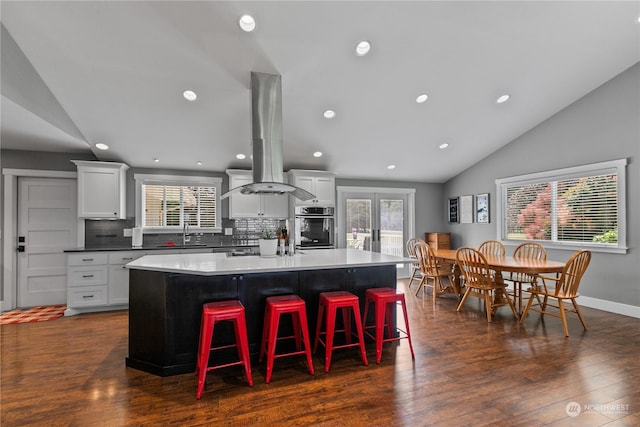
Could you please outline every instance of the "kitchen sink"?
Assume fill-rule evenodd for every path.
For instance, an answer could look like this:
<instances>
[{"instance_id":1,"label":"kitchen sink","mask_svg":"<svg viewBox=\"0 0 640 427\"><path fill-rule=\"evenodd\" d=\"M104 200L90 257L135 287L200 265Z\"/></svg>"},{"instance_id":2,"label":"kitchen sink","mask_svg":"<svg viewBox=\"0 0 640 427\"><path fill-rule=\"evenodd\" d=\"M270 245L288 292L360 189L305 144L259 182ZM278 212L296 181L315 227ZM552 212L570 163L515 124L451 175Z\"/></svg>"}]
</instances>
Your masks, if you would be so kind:
<instances>
[{"instance_id":1,"label":"kitchen sink","mask_svg":"<svg viewBox=\"0 0 640 427\"><path fill-rule=\"evenodd\" d=\"M231 257L248 256L258 256L259 254L255 252L249 251L229 251L231 252L226 252L227 257Z\"/></svg>"}]
</instances>

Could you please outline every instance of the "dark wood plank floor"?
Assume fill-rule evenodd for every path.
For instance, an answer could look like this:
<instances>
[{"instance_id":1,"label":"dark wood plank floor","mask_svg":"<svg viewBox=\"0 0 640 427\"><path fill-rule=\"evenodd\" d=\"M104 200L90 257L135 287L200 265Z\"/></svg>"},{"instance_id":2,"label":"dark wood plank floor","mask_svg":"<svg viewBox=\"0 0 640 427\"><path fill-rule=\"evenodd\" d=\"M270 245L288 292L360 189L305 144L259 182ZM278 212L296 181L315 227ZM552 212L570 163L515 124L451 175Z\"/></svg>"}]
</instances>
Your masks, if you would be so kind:
<instances>
[{"instance_id":1,"label":"dark wood plank floor","mask_svg":"<svg viewBox=\"0 0 640 427\"><path fill-rule=\"evenodd\" d=\"M247 386L240 366L212 372L201 400L195 400L196 380L192 374L163 378L125 367L124 360L127 353L127 312L78 315L49 322L1 326L1 426L35 425L113 426L136 425L331 425L351 426L370 425L399 426L444 425L449 426L518 425L640 426L640 320L586 308L584 312L590 330L584 334L576 317L569 317L570 338L564 338L560 320L551 317L542 322L535 313L520 327L507 308L500 308L493 324L488 324L477 300L470 301L462 313L455 313L455 298L444 296L433 307L430 296L417 298L408 292L407 299L416 359L412 362L406 340L385 345L381 365L376 365L373 345L367 345L370 366L363 366L356 349L337 350L329 373L324 373L320 354L315 357L316 376L309 376L302 358L277 359L271 384L264 384L264 366L253 365L254 387ZM582 412L571 418L565 408L574 401ZM406 281L400 281L398 287L406 290Z\"/></svg>"}]
</instances>

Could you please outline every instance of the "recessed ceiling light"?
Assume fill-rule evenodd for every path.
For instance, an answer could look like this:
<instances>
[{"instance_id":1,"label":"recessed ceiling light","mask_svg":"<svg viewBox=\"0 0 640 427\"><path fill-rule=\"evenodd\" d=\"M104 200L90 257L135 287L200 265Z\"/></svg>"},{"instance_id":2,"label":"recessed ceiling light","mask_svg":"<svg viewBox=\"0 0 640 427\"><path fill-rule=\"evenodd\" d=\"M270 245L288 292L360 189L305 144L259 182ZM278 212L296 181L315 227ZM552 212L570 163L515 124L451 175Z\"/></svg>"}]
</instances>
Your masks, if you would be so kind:
<instances>
[{"instance_id":1,"label":"recessed ceiling light","mask_svg":"<svg viewBox=\"0 0 640 427\"><path fill-rule=\"evenodd\" d=\"M500 104L505 102L509 100L511 95L505 94L501 96L495 101Z\"/></svg>"},{"instance_id":2,"label":"recessed ceiling light","mask_svg":"<svg viewBox=\"0 0 640 427\"><path fill-rule=\"evenodd\" d=\"M358 43L356 47L356 55L360 56L364 56L369 53L371 46L370 42L369 42L365 40Z\"/></svg>"},{"instance_id":3,"label":"recessed ceiling light","mask_svg":"<svg viewBox=\"0 0 640 427\"><path fill-rule=\"evenodd\" d=\"M161 161L157 158L154 158L153 161L157 163L157 162Z\"/></svg>"},{"instance_id":4,"label":"recessed ceiling light","mask_svg":"<svg viewBox=\"0 0 640 427\"><path fill-rule=\"evenodd\" d=\"M416 102L419 103L424 103L428 99L428 95L426 94L421 94L416 98Z\"/></svg>"},{"instance_id":5,"label":"recessed ceiling light","mask_svg":"<svg viewBox=\"0 0 640 427\"><path fill-rule=\"evenodd\" d=\"M334 118L336 114L334 110L331 110L329 109L325 111L324 112L323 114L326 119L330 119Z\"/></svg>"},{"instance_id":6,"label":"recessed ceiling light","mask_svg":"<svg viewBox=\"0 0 640 427\"><path fill-rule=\"evenodd\" d=\"M196 93L195 92L190 90L187 90L183 92L183 94L184 98L190 101L195 101L197 97Z\"/></svg>"},{"instance_id":7,"label":"recessed ceiling light","mask_svg":"<svg viewBox=\"0 0 640 427\"><path fill-rule=\"evenodd\" d=\"M109 148L110 147L106 144L102 143L96 143L95 146L97 149L104 150L108 150Z\"/></svg>"},{"instance_id":8,"label":"recessed ceiling light","mask_svg":"<svg viewBox=\"0 0 640 427\"><path fill-rule=\"evenodd\" d=\"M242 160L246 158L246 155L241 153L237 154L236 157L237 159Z\"/></svg>"},{"instance_id":9,"label":"recessed ceiling light","mask_svg":"<svg viewBox=\"0 0 640 427\"><path fill-rule=\"evenodd\" d=\"M198 161L197 164L198 166L202 166L203 164L203 162L202 161Z\"/></svg>"},{"instance_id":10,"label":"recessed ceiling light","mask_svg":"<svg viewBox=\"0 0 640 427\"><path fill-rule=\"evenodd\" d=\"M439 149L443 150L447 148L450 145L447 143L443 143L439 145Z\"/></svg>"},{"instance_id":11,"label":"recessed ceiling light","mask_svg":"<svg viewBox=\"0 0 640 427\"><path fill-rule=\"evenodd\" d=\"M391 170L396 168L396 165L395 164L391 164L387 166L387 169Z\"/></svg>"},{"instance_id":12,"label":"recessed ceiling light","mask_svg":"<svg viewBox=\"0 0 640 427\"><path fill-rule=\"evenodd\" d=\"M239 20L239 25L242 30L246 32L251 32L255 30L256 24L256 23L253 17L249 15L243 15Z\"/></svg>"},{"instance_id":13,"label":"recessed ceiling light","mask_svg":"<svg viewBox=\"0 0 640 427\"><path fill-rule=\"evenodd\" d=\"M313 156L316 157L320 157L324 154L322 152L318 151L317 151L313 153Z\"/></svg>"}]
</instances>

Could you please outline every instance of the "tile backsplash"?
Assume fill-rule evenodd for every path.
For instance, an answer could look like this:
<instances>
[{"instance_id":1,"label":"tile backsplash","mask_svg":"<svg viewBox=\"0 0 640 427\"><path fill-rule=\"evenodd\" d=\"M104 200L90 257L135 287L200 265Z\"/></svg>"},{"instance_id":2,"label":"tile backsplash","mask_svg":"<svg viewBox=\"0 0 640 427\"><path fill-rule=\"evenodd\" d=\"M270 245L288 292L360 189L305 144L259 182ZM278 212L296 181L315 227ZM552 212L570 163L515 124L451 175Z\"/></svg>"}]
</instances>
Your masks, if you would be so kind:
<instances>
[{"instance_id":1,"label":"tile backsplash","mask_svg":"<svg viewBox=\"0 0 640 427\"><path fill-rule=\"evenodd\" d=\"M196 231L190 233L191 243L225 246L246 245L253 246L258 244L258 239L262 231L266 227L276 230L280 228L285 224L285 220L277 220L253 218L244 219L222 219L222 229L232 228L232 235L224 235L224 233L200 233ZM131 248L133 238L124 236L124 230L133 228L135 224L135 218L128 218L124 220L85 220L85 248ZM182 232L178 233L149 233L143 235L143 247L161 246L172 240L177 245L182 245Z\"/></svg>"}]
</instances>

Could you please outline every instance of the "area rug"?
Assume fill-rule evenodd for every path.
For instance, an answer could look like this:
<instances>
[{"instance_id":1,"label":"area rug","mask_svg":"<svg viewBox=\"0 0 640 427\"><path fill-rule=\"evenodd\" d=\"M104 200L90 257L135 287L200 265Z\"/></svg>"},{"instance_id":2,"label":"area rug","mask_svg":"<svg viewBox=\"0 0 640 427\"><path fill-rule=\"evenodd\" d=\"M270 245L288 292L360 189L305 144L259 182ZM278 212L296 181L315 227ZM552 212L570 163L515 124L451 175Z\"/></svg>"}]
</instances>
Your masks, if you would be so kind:
<instances>
[{"instance_id":1,"label":"area rug","mask_svg":"<svg viewBox=\"0 0 640 427\"><path fill-rule=\"evenodd\" d=\"M15 324L23 323L40 322L58 319L58 318L62 317L66 308L66 305L54 305L52 306L45 306L33 307L28 309L20 310L17 309L2 313L0 316L0 325Z\"/></svg>"}]
</instances>

